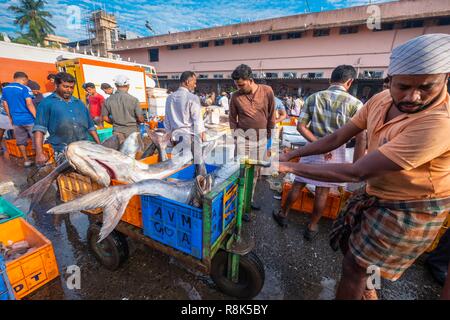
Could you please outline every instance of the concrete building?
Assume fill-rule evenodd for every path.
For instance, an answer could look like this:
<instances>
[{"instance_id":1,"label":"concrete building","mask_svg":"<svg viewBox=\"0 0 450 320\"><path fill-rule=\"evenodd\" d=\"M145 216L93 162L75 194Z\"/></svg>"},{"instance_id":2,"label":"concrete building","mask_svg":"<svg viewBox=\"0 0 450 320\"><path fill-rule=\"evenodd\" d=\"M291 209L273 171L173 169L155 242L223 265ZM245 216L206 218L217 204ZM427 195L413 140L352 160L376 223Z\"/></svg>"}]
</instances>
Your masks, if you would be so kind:
<instances>
[{"instance_id":1,"label":"concrete building","mask_svg":"<svg viewBox=\"0 0 450 320\"><path fill-rule=\"evenodd\" d=\"M229 80L232 70L239 64L244 63L249 65L254 69L255 75L280 90L292 92L314 90L325 87L334 67L341 64L349 64L355 66L362 82L375 82L381 87L381 79L385 77L392 49L410 39L423 34L432 33L450 33L450 0L403 0L378 5L374 7L368 5L324 12L296 15L247 23L141 38L118 42L113 52L119 53L124 60L129 58L140 63L150 63L156 67L160 79L170 87L184 70L194 70L209 89L218 91L233 83ZM358 92L363 95L364 86L359 86ZM372 96L372 92L364 92L364 96Z\"/></svg>"},{"instance_id":2,"label":"concrete building","mask_svg":"<svg viewBox=\"0 0 450 320\"><path fill-rule=\"evenodd\" d=\"M47 46L48 46L61 49L65 48L69 42L69 39L64 37L59 36L50 34L49 34L45 37L44 41L44 45Z\"/></svg>"}]
</instances>

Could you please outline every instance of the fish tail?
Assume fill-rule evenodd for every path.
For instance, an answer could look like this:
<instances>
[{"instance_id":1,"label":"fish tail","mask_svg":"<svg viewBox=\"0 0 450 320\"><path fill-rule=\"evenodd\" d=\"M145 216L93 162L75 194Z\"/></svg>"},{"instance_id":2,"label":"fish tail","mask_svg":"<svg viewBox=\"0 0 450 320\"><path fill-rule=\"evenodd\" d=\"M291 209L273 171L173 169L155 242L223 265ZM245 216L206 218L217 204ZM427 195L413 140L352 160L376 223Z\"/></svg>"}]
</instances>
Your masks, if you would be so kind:
<instances>
[{"instance_id":1,"label":"fish tail","mask_svg":"<svg viewBox=\"0 0 450 320\"><path fill-rule=\"evenodd\" d=\"M20 193L14 201L20 198L27 198L31 199L30 207L27 213L28 215L32 211L41 200L44 195L50 187L53 182L61 173L70 169L70 163L66 160L55 168L52 172L42 179L37 182L27 189Z\"/></svg>"},{"instance_id":2,"label":"fish tail","mask_svg":"<svg viewBox=\"0 0 450 320\"><path fill-rule=\"evenodd\" d=\"M125 185L106 188L93 192L70 202L62 204L51 209L46 213L55 214L61 214L85 210L90 210L100 208L103 210L103 223L98 242L100 242L106 238L114 229L120 221L131 198L138 193L136 189L133 185Z\"/></svg>"}]
</instances>

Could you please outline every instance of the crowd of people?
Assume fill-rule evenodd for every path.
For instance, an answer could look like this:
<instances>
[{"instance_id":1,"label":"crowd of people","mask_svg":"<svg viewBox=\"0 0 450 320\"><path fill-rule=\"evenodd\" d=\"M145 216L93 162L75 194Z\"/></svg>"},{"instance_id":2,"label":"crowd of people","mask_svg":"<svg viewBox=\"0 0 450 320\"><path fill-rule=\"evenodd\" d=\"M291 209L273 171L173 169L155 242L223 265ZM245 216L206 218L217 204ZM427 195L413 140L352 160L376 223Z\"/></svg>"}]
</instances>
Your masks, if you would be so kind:
<instances>
[{"instance_id":1,"label":"crowd of people","mask_svg":"<svg viewBox=\"0 0 450 320\"><path fill-rule=\"evenodd\" d=\"M71 142L86 140L90 137L96 142L100 143L97 130L102 128L105 121L113 126L113 133L118 136L119 141L123 141L132 133L140 130L140 126L145 123L143 111L137 98L128 93L130 86L130 79L123 75L116 76L114 80L116 90L110 85L104 82L100 87L107 98L97 92L96 87L93 83L84 83L82 87L86 93L87 106L79 99L72 96L76 85L76 79L70 74L63 72L53 75L49 75L48 80L56 86L53 92L42 94L39 86L36 82L29 79L26 73L19 71L13 75L13 83L2 83L2 91L0 113L0 146L6 130L9 138L14 138L24 160L23 167L30 167L35 163L28 156L26 149L31 139L36 153L35 164L40 166L46 164L49 156L42 150L44 142L51 144L54 153L57 158ZM1 154L5 153L2 146Z\"/></svg>"},{"instance_id":2,"label":"crowd of people","mask_svg":"<svg viewBox=\"0 0 450 320\"><path fill-rule=\"evenodd\" d=\"M279 160L279 172L295 174L295 182L284 207L272 213L275 223L284 228L288 225L288 214L297 192L309 184L316 186L314 209L309 222L304 229L304 238L312 242L319 231L318 223L323 213L330 188L351 182L365 183L365 187L352 196L334 224L329 243L334 250L341 250L344 255L341 278L336 297L340 299L376 299L376 290L367 286L370 267L375 266L383 278L396 281L432 243L450 212L450 144L447 136L450 131L450 98L447 87L450 70L450 35L430 34L415 38L398 47L392 52L385 89L364 104L348 92L357 75L355 68L349 65L338 65L332 73L329 87L306 97L276 97L271 87L254 81L252 68L244 64L237 66L231 76L237 89L231 94L223 91L218 98L214 93L196 95L197 77L193 71L186 71L181 75L179 88L167 97L164 125L168 133L181 129L205 142L206 130L201 111L202 106L218 105L226 110L229 116L229 124L236 142L236 154L262 161L269 159L272 138L278 124L289 116L298 118L298 131L309 142L306 146L281 154ZM99 144L96 126L101 127L103 120L113 124L114 132L125 137L137 130L139 124L144 121L138 100L128 94L129 79L121 75L115 78L116 91L106 84L100 88L111 95L106 100L96 92L95 85L88 83L83 86L88 95L89 108L72 96L76 80L70 74L60 73L55 76L56 91L35 105L36 96L27 85L29 78L19 71L14 77L14 82L3 88L3 111L11 121L18 145L25 156L25 145L33 133L37 152L36 163L45 163L46 158L42 151L43 136L48 132L48 139L56 152L62 152L70 142L87 139L88 134ZM260 175L257 169L254 176L251 212L243 220L250 221L262 205L253 195ZM345 156L346 145L351 139L356 139L354 158L349 162ZM450 281L448 276L442 297L450 299ZM300 158L299 162L291 162L296 157Z\"/></svg>"},{"instance_id":3,"label":"crowd of people","mask_svg":"<svg viewBox=\"0 0 450 320\"><path fill-rule=\"evenodd\" d=\"M433 242L450 212L450 145L446 136L450 130L450 98L447 87L450 70L450 36L445 34L431 34L418 37L394 49L391 58L385 89L364 103L347 93L357 75L355 68L348 65L337 66L332 74L329 88L311 95L302 103L289 100L290 106L299 107L298 130L309 143L304 147L293 150L280 156L279 173L295 173L295 183L284 208L272 215L281 227L287 226L287 215L294 199L293 195L307 184L316 185L314 210L309 223L305 226L304 237L312 241L318 232L318 222L321 217L330 187L352 182L365 183L364 188L353 194L335 222L330 237L330 244L334 251L341 250L344 255L341 278L336 295L337 299L377 299L376 289L368 285L370 267L375 267L383 278L396 281ZM229 123L237 141L236 152L260 160L266 159L272 133L276 125L277 114L276 110L277 100L270 86L255 83L251 67L240 64L231 75L237 89L229 98ZM190 98L170 105L172 109L200 110L201 100L192 93L195 89L196 77L193 72L182 76L180 90L186 91ZM345 158L345 147L351 139L356 139L354 160L348 164ZM196 117L182 123L199 135L204 128L196 123ZM447 274L447 278L442 297L450 300L450 278ZM448 275L449 257L447 241L443 265ZM252 209L257 212L262 207L252 197ZM253 192L259 175L258 170L254 176ZM290 161L300 156L299 163ZM189 110L183 114L189 119Z\"/></svg>"}]
</instances>

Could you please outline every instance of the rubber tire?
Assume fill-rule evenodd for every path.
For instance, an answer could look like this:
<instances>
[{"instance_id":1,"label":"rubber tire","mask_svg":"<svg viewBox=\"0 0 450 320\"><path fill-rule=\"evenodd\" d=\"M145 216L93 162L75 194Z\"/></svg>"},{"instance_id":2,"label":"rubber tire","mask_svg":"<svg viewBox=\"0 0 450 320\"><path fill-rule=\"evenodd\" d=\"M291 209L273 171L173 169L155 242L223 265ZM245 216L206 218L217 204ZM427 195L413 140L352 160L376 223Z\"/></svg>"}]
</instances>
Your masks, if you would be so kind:
<instances>
[{"instance_id":1,"label":"rubber tire","mask_svg":"<svg viewBox=\"0 0 450 320\"><path fill-rule=\"evenodd\" d=\"M100 243L97 243L102 225L96 223L89 226L87 234L87 239L89 246L89 248L92 252L97 260L107 269L113 271L117 270L128 258L129 254L129 250L126 237L122 234L116 231L114 231ZM104 254L110 255L108 257Z\"/></svg>"},{"instance_id":2,"label":"rubber tire","mask_svg":"<svg viewBox=\"0 0 450 320\"><path fill-rule=\"evenodd\" d=\"M252 252L244 256L240 256L239 263L239 280L237 284L227 278L228 258L230 254L222 250L213 257L210 276L217 286L220 291L230 296L243 299L250 299L258 295L263 287L265 279L265 273L263 264L256 254Z\"/></svg>"}]
</instances>

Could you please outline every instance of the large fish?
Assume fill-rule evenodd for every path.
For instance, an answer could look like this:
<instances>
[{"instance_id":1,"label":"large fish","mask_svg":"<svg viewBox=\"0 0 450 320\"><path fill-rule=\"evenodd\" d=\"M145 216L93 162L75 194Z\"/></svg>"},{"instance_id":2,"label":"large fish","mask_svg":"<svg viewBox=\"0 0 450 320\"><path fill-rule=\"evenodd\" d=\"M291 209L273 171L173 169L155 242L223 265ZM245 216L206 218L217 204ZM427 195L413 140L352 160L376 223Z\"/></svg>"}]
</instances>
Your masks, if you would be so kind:
<instances>
[{"instance_id":1,"label":"large fish","mask_svg":"<svg viewBox=\"0 0 450 320\"><path fill-rule=\"evenodd\" d=\"M96 191L81 197L75 200L55 207L49 210L48 213L53 214L59 214L102 208L103 212L103 225L100 234L99 242L106 238L114 229L121 219L130 200L133 196L146 194L160 196L183 203L193 205L198 207L201 206L203 195L222 183L239 169L239 162L233 162L225 165L211 175L206 177L198 176L193 180L185 182L168 182L161 180L150 179L131 184L111 187Z\"/></svg>"},{"instance_id":2,"label":"large fish","mask_svg":"<svg viewBox=\"0 0 450 320\"><path fill-rule=\"evenodd\" d=\"M87 176L102 186L106 187L110 185L111 179L118 180L124 182L131 183L149 179L160 179L166 177L169 173L182 167L192 160L193 156L190 150L186 150L174 156L170 160L152 165L148 165L134 159L119 152L88 141L78 141L69 145L66 151L66 157L73 168L79 173Z\"/></svg>"},{"instance_id":3,"label":"large fish","mask_svg":"<svg viewBox=\"0 0 450 320\"><path fill-rule=\"evenodd\" d=\"M143 152L143 155L153 153L156 148L161 154L165 155L165 160L167 157L165 150L170 139L170 135L165 134L156 136L148 142L148 140L140 141L140 135L132 134L122 143L117 135L114 135L102 143L102 146L114 150L120 150L129 156L134 158L137 152ZM41 200L43 196L60 174L67 172L73 169L66 157L59 165L43 178L36 182L30 187L19 194L16 199L23 198L28 198L31 200L29 209L27 214L31 212ZM39 168L34 175L39 176L39 172L48 171L48 167ZM152 145L155 147L152 152L151 149Z\"/></svg>"}]
</instances>

